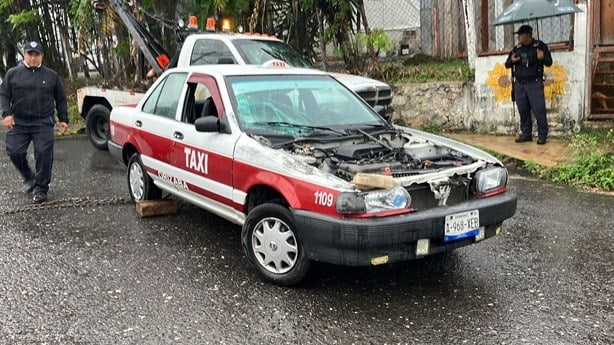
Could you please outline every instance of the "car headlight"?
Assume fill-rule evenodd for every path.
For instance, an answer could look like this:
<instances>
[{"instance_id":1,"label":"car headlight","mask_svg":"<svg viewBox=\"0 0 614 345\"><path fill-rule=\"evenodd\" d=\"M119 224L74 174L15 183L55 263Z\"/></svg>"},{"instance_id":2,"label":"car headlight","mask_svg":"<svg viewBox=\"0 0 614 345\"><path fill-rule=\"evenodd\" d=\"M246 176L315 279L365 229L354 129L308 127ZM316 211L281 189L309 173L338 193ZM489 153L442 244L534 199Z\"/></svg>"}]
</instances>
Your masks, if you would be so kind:
<instances>
[{"instance_id":1,"label":"car headlight","mask_svg":"<svg viewBox=\"0 0 614 345\"><path fill-rule=\"evenodd\" d=\"M476 187L476 192L479 197L486 197L501 193L505 191L508 179L508 174L506 168L497 167L479 170L475 175Z\"/></svg>"},{"instance_id":2,"label":"car headlight","mask_svg":"<svg viewBox=\"0 0 614 345\"><path fill-rule=\"evenodd\" d=\"M366 206L365 201L363 196L356 192L343 192L337 196L336 203L336 212L343 214L351 214L366 213Z\"/></svg>"},{"instance_id":3,"label":"car headlight","mask_svg":"<svg viewBox=\"0 0 614 345\"><path fill-rule=\"evenodd\" d=\"M368 192L364 193L348 192L342 193L337 197L336 204L336 208L337 212L344 214L371 213L401 209L409 207L411 203L411 197L405 188L399 186L391 189Z\"/></svg>"}]
</instances>

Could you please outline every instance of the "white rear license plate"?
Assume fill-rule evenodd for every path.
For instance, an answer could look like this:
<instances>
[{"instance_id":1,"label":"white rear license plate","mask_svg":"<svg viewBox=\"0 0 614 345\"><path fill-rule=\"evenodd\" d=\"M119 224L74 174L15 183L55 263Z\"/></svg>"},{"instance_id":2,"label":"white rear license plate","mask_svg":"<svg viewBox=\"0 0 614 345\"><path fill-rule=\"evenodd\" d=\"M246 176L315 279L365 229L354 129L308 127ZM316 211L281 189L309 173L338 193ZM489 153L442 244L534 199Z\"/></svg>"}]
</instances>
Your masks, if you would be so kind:
<instances>
[{"instance_id":1,"label":"white rear license plate","mask_svg":"<svg viewBox=\"0 0 614 345\"><path fill-rule=\"evenodd\" d=\"M479 231L479 210L473 210L467 212L459 213L445 216L445 232L444 241L449 242L477 235Z\"/></svg>"}]
</instances>

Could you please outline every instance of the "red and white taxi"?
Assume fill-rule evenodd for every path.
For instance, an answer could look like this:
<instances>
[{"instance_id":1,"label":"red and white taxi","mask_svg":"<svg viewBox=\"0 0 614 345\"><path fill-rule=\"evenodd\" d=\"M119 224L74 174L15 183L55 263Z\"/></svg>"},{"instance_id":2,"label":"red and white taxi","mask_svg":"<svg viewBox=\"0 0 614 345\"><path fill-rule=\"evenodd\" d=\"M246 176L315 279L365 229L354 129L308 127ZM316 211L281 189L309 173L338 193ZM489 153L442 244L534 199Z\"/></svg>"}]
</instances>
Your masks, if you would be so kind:
<instances>
[{"instance_id":1,"label":"red and white taxi","mask_svg":"<svg viewBox=\"0 0 614 345\"><path fill-rule=\"evenodd\" d=\"M161 76L136 107L117 107L111 113L109 151L128 167L127 179L131 198L136 201L160 197L163 191L192 203L242 226L242 243L247 257L264 280L282 285L296 284L304 277L312 260L345 265L377 265L416 258L475 243L499 233L503 221L515 214L517 197L507 190L507 171L497 159L479 150L439 136L389 124L363 100L326 73L306 69L284 68L283 62L273 61L267 66L195 66L170 70Z\"/></svg>"}]
</instances>

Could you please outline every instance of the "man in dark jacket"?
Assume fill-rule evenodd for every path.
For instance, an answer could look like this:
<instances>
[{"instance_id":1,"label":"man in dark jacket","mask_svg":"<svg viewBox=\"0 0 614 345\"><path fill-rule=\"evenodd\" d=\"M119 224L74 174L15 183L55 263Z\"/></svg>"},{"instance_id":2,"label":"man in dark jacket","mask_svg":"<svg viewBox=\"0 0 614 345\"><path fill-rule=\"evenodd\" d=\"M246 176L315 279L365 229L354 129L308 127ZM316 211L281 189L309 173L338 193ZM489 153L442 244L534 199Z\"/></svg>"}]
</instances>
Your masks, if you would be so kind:
<instances>
[{"instance_id":1,"label":"man in dark jacket","mask_svg":"<svg viewBox=\"0 0 614 345\"><path fill-rule=\"evenodd\" d=\"M40 43L32 41L26 44L25 48L24 61L7 72L3 81L0 85L0 105L2 109L3 125L9 129L6 135L6 149L11 160L24 179L24 191L29 193L34 191L33 203L41 203L46 200L52 173L55 117L53 108L57 109L60 131L63 135L68 128L67 102L64 88L58 75L55 71L42 65L43 57L43 50ZM36 164L36 172L32 171L27 161L27 147L33 141Z\"/></svg>"},{"instance_id":2,"label":"man in dark jacket","mask_svg":"<svg viewBox=\"0 0 614 345\"><path fill-rule=\"evenodd\" d=\"M520 125L522 133L515 141L520 142L532 141L532 121L531 112L532 110L537 121L538 131L538 137L537 144L544 145L548 134L548 126L546 112L544 93L544 66L551 66L553 62L551 54L546 44L541 41L533 39L532 34L532 28L528 25L522 25L517 32L519 44L515 46L509 55L505 64L506 68L513 68L515 98L520 116Z\"/></svg>"}]
</instances>

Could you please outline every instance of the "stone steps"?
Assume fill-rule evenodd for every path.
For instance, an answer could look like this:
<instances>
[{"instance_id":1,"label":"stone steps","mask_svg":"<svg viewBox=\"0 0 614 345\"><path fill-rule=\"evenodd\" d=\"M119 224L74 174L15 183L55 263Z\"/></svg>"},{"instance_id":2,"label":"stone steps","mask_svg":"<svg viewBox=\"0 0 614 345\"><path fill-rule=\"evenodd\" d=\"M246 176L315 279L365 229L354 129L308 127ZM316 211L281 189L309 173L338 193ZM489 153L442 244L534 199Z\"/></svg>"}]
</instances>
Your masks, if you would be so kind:
<instances>
[{"instance_id":1,"label":"stone steps","mask_svg":"<svg viewBox=\"0 0 614 345\"><path fill-rule=\"evenodd\" d=\"M588 129L614 129L614 120L607 120L603 121L595 120L585 120L583 123L583 128Z\"/></svg>"}]
</instances>

